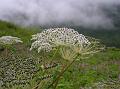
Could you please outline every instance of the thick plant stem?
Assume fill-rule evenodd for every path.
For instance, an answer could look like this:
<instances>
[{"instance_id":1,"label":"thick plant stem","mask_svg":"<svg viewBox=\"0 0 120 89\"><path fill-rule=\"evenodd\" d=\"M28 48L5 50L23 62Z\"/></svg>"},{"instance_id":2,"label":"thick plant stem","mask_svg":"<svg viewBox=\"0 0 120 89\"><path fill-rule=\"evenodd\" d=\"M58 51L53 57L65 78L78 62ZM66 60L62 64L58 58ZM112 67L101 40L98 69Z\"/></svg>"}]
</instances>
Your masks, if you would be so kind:
<instances>
[{"instance_id":1,"label":"thick plant stem","mask_svg":"<svg viewBox=\"0 0 120 89\"><path fill-rule=\"evenodd\" d=\"M64 68L62 72L61 70L61 72L58 76L52 83L48 88L53 87L51 86L55 87L52 89L56 89L58 83L57 83L66 70L75 62L75 58L65 69ZM55 84L55 85L54 86L54 84Z\"/></svg>"}]
</instances>

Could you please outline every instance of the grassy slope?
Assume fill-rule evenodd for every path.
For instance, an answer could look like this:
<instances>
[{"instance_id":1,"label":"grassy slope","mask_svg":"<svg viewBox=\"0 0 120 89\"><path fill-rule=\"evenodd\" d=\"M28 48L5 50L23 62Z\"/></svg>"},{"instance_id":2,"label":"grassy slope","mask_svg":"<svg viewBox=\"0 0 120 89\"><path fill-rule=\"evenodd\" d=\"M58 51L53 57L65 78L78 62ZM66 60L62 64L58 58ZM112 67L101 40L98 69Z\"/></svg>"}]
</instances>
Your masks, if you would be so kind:
<instances>
[{"instance_id":1,"label":"grassy slope","mask_svg":"<svg viewBox=\"0 0 120 89\"><path fill-rule=\"evenodd\" d=\"M83 60L79 62L76 62L71 68L70 70L69 68L69 72L64 73L67 75L64 75L64 79L60 81L63 83L63 86L65 82L66 86L64 88L62 87L59 89L67 89L66 87L67 85L68 89L79 89L80 86L81 88L82 89L82 87L86 86L90 86L92 85L93 87L94 83L102 82L105 81L118 80L120 72L119 70L120 64L119 65L120 61L120 51L116 51L108 50L108 51L94 55L95 56L91 57L88 59ZM114 88L106 87L108 88L102 88L105 89L116 89L117 85L116 84L116 88L114 84ZM94 89L99 89L97 88L91 88ZM70 71L73 70L72 72ZM119 87L120 89L120 86L118 86ZM87 89L86 87L85 89ZM120 85L120 82L119 83Z\"/></svg>"},{"instance_id":2,"label":"grassy slope","mask_svg":"<svg viewBox=\"0 0 120 89\"><path fill-rule=\"evenodd\" d=\"M92 57L88 58L90 59L86 59L79 61L75 62L69 69L70 70L66 71L64 75L61 79L58 85L57 89L80 89L80 87L92 86L95 83L105 81L109 81L114 80L118 81L119 79L120 70L119 72L120 62L120 50L113 49L109 49L104 52L97 54ZM29 30L29 32L27 29L21 28L17 26L13 25L9 23L4 22L0 22L0 36L7 35L17 36L23 39L26 44L30 43L29 42L29 40L32 34L36 33L38 31L33 30ZM8 57L9 60L11 60L10 63L11 63L17 67L16 64L17 63L19 67L21 63L18 62L21 62L16 60L23 60L26 64L24 65L22 62L23 66L27 65L28 63L28 67L32 64L31 63L35 62L37 60L33 59L33 60L25 62L25 59L20 59L25 57L33 56L37 58L41 55L35 53L31 53L27 50L25 46L22 46L21 50L19 44L18 47L16 46L17 51L12 54L16 57L18 56L22 58L16 58L13 62L12 59L11 61L12 57ZM57 56L54 58L56 62L59 62L64 65L70 62L63 60ZM5 59L4 52L2 53L0 53L0 66L2 65L1 62L7 60L2 60ZM48 58L46 55L45 58L42 54L43 63L45 63L49 62ZM107 89L118 89L120 88L120 87L116 85L117 83L114 85L112 85L113 88L104 88ZM11 67L9 64L9 67L4 66L6 67L1 68L3 71L4 69L8 69ZM16 70L23 70L23 71L25 70L19 68ZM48 73L55 70L47 70L49 71ZM39 73L38 77L42 72L39 72ZM0 78L1 76L1 71L0 73ZM28 88L24 88L22 89L26 89ZM120 81L119 83L118 85L120 84ZM8 56L10 56L9 54ZM34 61L32 62L30 61ZM29 87L28 89L30 89ZM98 89L97 87L96 89ZM41 61L41 58L40 59ZM30 65L29 64L30 62ZM30 71L31 73L31 70ZM111 86L111 83L110 85Z\"/></svg>"},{"instance_id":3,"label":"grassy slope","mask_svg":"<svg viewBox=\"0 0 120 89\"><path fill-rule=\"evenodd\" d=\"M28 43L31 37L31 35L36 33L37 31L38 33L38 30L29 28L22 28L18 26L16 26L10 23L2 21L0 21L0 36L3 36L8 35L20 37L24 42L24 43Z\"/></svg>"}]
</instances>

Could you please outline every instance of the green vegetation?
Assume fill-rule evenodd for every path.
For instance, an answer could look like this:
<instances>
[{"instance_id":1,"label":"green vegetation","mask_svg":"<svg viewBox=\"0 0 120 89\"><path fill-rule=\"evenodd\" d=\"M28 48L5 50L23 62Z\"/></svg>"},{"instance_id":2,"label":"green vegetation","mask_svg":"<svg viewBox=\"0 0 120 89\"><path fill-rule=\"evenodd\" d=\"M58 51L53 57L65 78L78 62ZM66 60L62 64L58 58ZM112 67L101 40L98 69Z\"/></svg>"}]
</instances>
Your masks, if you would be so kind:
<instances>
[{"instance_id":1,"label":"green vegetation","mask_svg":"<svg viewBox=\"0 0 120 89\"><path fill-rule=\"evenodd\" d=\"M120 49L120 38L119 40L120 36L120 28L118 29L101 29L103 28L96 29L90 29L88 28L84 29L86 28L76 27L72 27L76 29L81 33L85 35L94 37L101 40L103 44L104 43L106 46L115 47L119 47Z\"/></svg>"},{"instance_id":2,"label":"green vegetation","mask_svg":"<svg viewBox=\"0 0 120 89\"><path fill-rule=\"evenodd\" d=\"M69 65L69 61L62 59L57 53L53 58L53 53L50 53L49 55L42 52L38 54L36 51L30 52L29 50L29 46L25 46L30 44L29 40L30 42L31 35L36 33L40 31L36 30L30 30L27 28L21 28L12 24L5 22L0 21L0 36L7 35L15 36L19 37L23 40L25 44L20 44L14 45L14 49L8 51L8 55L6 58L5 54L5 50L0 50L0 86L2 85L2 87L0 87L0 89L48 89L48 87L60 72L68 63ZM59 81L56 89L106 89L120 89L120 49L118 48L108 48L102 52L96 54L87 59L82 59L73 63L60 79L60 81ZM53 64L57 64L56 66L52 68L44 69L40 66L44 65ZM110 38L108 37L109 38L105 38L104 42L109 45L110 44L105 41ZM109 36L111 37L113 33L111 31L111 34L108 33ZM104 31L103 33L104 37L107 36L106 34ZM117 38L118 37L114 38L117 40L118 39L119 41L119 37ZM44 79L46 76L47 78L49 74L49 78ZM116 41L116 45L120 44ZM89 33L85 33L86 36ZM1 81L2 79L4 82ZM112 44L112 42L109 43ZM103 36L98 36L101 37ZM52 59L54 60L49 60Z\"/></svg>"},{"instance_id":3,"label":"green vegetation","mask_svg":"<svg viewBox=\"0 0 120 89\"><path fill-rule=\"evenodd\" d=\"M8 35L12 36L16 36L20 38L25 42L23 43L27 43L25 44L29 43L29 39L31 38L31 35L36 33L40 31L41 30L30 28L24 28L17 26L16 26L13 24L7 22L1 21L0 22L0 37L3 36L10 36Z\"/></svg>"}]
</instances>

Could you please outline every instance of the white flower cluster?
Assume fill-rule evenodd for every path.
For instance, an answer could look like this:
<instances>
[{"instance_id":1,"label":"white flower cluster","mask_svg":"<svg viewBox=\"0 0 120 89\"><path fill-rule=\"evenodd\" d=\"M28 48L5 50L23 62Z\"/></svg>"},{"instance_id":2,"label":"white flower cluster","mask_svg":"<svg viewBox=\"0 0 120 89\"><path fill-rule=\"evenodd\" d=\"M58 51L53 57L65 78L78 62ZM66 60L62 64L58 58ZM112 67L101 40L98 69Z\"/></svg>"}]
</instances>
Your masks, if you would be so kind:
<instances>
[{"instance_id":1,"label":"white flower cluster","mask_svg":"<svg viewBox=\"0 0 120 89\"><path fill-rule=\"evenodd\" d=\"M89 45L90 43L88 39L86 39L86 37L84 35L80 34L76 31L74 29L64 28L55 28L51 29L45 29L43 32L35 34L36 35L32 35L32 39L30 39L34 41L31 46L30 50L35 49L33 48L37 48L39 53L42 49L43 50L48 52L52 50L52 48L62 45L65 46L77 46L75 45L79 46L83 45L81 46Z\"/></svg>"},{"instance_id":2,"label":"white flower cluster","mask_svg":"<svg viewBox=\"0 0 120 89\"><path fill-rule=\"evenodd\" d=\"M0 44L7 45L18 43L22 43L24 41L21 41L21 39L17 37L9 36L3 36L1 37L0 38Z\"/></svg>"}]
</instances>

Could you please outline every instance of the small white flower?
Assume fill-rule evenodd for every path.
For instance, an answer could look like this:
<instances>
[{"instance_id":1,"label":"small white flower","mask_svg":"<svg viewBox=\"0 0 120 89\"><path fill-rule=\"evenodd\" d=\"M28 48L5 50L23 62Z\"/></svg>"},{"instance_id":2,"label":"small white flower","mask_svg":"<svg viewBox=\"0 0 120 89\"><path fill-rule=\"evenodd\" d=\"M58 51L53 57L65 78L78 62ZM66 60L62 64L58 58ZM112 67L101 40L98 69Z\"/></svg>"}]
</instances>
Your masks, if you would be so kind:
<instances>
[{"instance_id":1,"label":"small white flower","mask_svg":"<svg viewBox=\"0 0 120 89\"><path fill-rule=\"evenodd\" d=\"M0 44L6 44L10 45L10 44L23 43L23 41L21 41L21 39L17 37L9 36L4 36L0 37Z\"/></svg>"}]
</instances>

